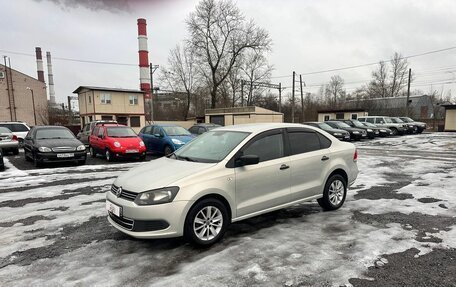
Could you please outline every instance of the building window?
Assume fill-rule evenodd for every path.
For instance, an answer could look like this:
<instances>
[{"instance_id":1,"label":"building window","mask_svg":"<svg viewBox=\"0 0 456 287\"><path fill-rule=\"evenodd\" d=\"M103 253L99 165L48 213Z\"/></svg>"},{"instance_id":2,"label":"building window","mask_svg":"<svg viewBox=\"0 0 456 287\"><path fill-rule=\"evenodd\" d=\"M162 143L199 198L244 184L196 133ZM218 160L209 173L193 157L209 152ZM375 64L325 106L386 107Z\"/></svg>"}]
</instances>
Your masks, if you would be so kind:
<instances>
[{"instance_id":1,"label":"building window","mask_svg":"<svg viewBox=\"0 0 456 287\"><path fill-rule=\"evenodd\" d=\"M91 96L89 94L88 99L88 103L91 104L92 102Z\"/></svg>"},{"instance_id":2,"label":"building window","mask_svg":"<svg viewBox=\"0 0 456 287\"><path fill-rule=\"evenodd\" d=\"M130 126L133 127L139 127L141 126L140 121L140 117L138 116L133 116L131 117L130 118Z\"/></svg>"},{"instance_id":3,"label":"building window","mask_svg":"<svg viewBox=\"0 0 456 287\"><path fill-rule=\"evenodd\" d=\"M111 104L111 94L105 93L104 94L100 94L101 105L102 104Z\"/></svg>"},{"instance_id":4,"label":"building window","mask_svg":"<svg viewBox=\"0 0 456 287\"><path fill-rule=\"evenodd\" d=\"M102 114L101 119L105 121L109 121L112 120L112 116L104 115L103 116Z\"/></svg>"},{"instance_id":5,"label":"building window","mask_svg":"<svg viewBox=\"0 0 456 287\"><path fill-rule=\"evenodd\" d=\"M324 121L326 121L330 120L330 116L328 115L324 115Z\"/></svg>"},{"instance_id":6,"label":"building window","mask_svg":"<svg viewBox=\"0 0 456 287\"><path fill-rule=\"evenodd\" d=\"M138 96L136 95L130 95L129 98L129 104L132 105L138 105Z\"/></svg>"},{"instance_id":7,"label":"building window","mask_svg":"<svg viewBox=\"0 0 456 287\"><path fill-rule=\"evenodd\" d=\"M351 119L353 120L357 120L358 118L358 114L354 113L355 114L351 114Z\"/></svg>"},{"instance_id":8,"label":"building window","mask_svg":"<svg viewBox=\"0 0 456 287\"><path fill-rule=\"evenodd\" d=\"M336 119L340 120L338 119L344 119L344 113L336 113Z\"/></svg>"}]
</instances>

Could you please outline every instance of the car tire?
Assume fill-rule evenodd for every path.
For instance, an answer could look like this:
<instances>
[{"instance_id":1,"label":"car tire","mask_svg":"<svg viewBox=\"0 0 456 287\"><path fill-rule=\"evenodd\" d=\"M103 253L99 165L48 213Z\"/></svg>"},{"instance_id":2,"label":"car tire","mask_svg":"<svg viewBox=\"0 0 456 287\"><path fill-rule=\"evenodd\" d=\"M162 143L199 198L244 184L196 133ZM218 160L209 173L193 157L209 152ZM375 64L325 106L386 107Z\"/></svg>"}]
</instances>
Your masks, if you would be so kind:
<instances>
[{"instance_id":1,"label":"car tire","mask_svg":"<svg viewBox=\"0 0 456 287\"><path fill-rule=\"evenodd\" d=\"M33 163L36 168L38 168L42 166L42 163L37 159L36 155L33 155Z\"/></svg>"},{"instance_id":2,"label":"car tire","mask_svg":"<svg viewBox=\"0 0 456 287\"><path fill-rule=\"evenodd\" d=\"M77 165L85 165L86 163L86 159L82 160L78 160L77 162Z\"/></svg>"},{"instance_id":3,"label":"car tire","mask_svg":"<svg viewBox=\"0 0 456 287\"><path fill-rule=\"evenodd\" d=\"M146 155L141 155L139 158L140 161L144 161L146 159Z\"/></svg>"},{"instance_id":4,"label":"car tire","mask_svg":"<svg viewBox=\"0 0 456 287\"><path fill-rule=\"evenodd\" d=\"M17 148L15 149L13 149L13 155L18 155L19 153L19 149Z\"/></svg>"},{"instance_id":5,"label":"car tire","mask_svg":"<svg viewBox=\"0 0 456 287\"><path fill-rule=\"evenodd\" d=\"M167 145L166 147L165 145L164 152L165 156L166 156L172 153L173 151L171 147Z\"/></svg>"},{"instance_id":6,"label":"car tire","mask_svg":"<svg viewBox=\"0 0 456 287\"><path fill-rule=\"evenodd\" d=\"M397 136L399 132L398 131L396 128L391 128L392 134L393 136Z\"/></svg>"},{"instance_id":7,"label":"car tire","mask_svg":"<svg viewBox=\"0 0 456 287\"><path fill-rule=\"evenodd\" d=\"M95 150L91 145L89 148L89 151L92 158L95 158L97 154Z\"/></svg>"},{"instance_id":8,"label":"car tire","mask_svg":"<svg viewBox=\"0 0 456 287\"><path fill-rule=\"evenodd\" d=\"M105 153L105 157L108 162L112 162L114 159L112 153L109 149L106 149Z\"/></svg>"},{"instance_id":9,"label":"car tire","mask_svg":"<svg viewBox=\"0 0 456 287\"><path fill-rule=\"evenodd\" d=\"M333 174L327 181L325 185L323 193L323 197L317 200L320 206L326 211L336 210L342 206L345 200L347 191L347 185L346 180L342 176L338 174Z\"/></svg>"},{"instance_id":10,"label":"car tire","mask_svg":"<svg viewBox=\"0 0 456 287\"><path fill-rule=\"evenodd\" d=\"M209 246L214 244L222 238L229 224L230 220L228 217L228 212L226 207L220 200L213 198L207 198L198 202L191 208L186 217L184 229L184 237L193 244L200 246ZM209 215L212 220L205 219Z\"/></svg>"}]
</instances>

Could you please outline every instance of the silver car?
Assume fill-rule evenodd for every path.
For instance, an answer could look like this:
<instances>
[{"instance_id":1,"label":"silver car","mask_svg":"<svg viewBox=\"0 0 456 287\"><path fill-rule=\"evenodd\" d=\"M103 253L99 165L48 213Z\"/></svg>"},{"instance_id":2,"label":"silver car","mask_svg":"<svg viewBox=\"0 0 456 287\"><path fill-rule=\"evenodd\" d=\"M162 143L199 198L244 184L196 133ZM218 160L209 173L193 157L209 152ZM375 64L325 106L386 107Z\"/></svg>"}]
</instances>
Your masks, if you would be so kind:
<instances>
[{"instance_id":1,"label":"silver car","mask_svg":"<svg viewBox=\"0 0 456 287\"><path fill-rule=\"evenodd\" d=\"M169 156L158 159L134 168L124 173L117 178L106 195L106 206L109 222L120 231L137 238L163 238L184 236L191 241L199 245L210 245L221 239L229 224L238 221L306 201L317 200L324 210L334 210L340 208L345 200L347 189L355 180L358 174L356 149L353 144L340 141L324 131L313 127L296 124L253 124L222 127L203 134Z\"/></svg>"},{"instance_id":2,"label":"silver car","mask_svg":"<svg viewBox=\"0 0 456 287\"><path fill-rule=\"evenodd\" d=\"M3 151L3 155L10 151L15 155L19 155L19 142L17 136L12 133L12 131L5 127L0 127L0 149L4 150Z\"/></svg>"}]
</instances>

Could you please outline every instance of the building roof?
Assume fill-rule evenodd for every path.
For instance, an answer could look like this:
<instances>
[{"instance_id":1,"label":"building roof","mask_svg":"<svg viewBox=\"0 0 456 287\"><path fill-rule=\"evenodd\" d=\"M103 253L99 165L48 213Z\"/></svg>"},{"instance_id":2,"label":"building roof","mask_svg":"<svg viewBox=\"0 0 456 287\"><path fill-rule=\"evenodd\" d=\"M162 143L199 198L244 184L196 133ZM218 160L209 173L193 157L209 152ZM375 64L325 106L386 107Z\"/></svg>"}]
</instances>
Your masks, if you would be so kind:
<instances>
[{"instance_id":1,"label":"building roof","mask_svg":"<svg viewBox=\"0 0 456 287\"><path fill-rule=\"evenodd\" d=\"M319 110L316 112L321 113L334 113L351 112L366 112L366 109L357 108L349 109L351 108L347 108L343 109L333 109Z\"/></svg>"},{"instance_id":2,"label":"building roof","mask_svg":"<svg viewBox=\"0 0 456 287\"><path fill-rule=\"evenodd\" d=\"M16 72L31 79L41 83L44 85L45 85L45 82L42 82L40 81L36 78L32 76L28 75L13 68L11 68L11 70ZM1 64L0 63L0 67L3 69L5 69L5 65ZM8 67L7 67L8 69L10 68Z\"/></svg>"},{"instance_id":3,"label":"building roof","mask_svg":"<svg viewBox=\"0 0 456 287\"><path fill-rule=\"evenodd\" d=\"M393 107L405 107L406 105L407 100L407 96L399 96L397 97L373 98L370 99L352 100L347 101L348 104L351 104L359 102L384 103L383 104ZM413 103L417 103L421 100L425 99L430 97L427 95L421 95L419 96L410 96L409 98L409 102L413 104Z\"/></svg>"},{"instance_id":4,"label":"building roof","mask_svg":"<svg viewBox=\"0 0 456 287\"><path fill-rule=\"evenodd\" d=\"M72 93L76 93L77 94L84 89L102 91L123 92L132 93L137 93L144 94L144 92L140 90L127 89L117 88L102 87L88 86L80 86Z\"/></svg>"},{"instance_id":5,"label":"building roof","mask_svg":"<svg viewBox=\"0 0 456 287\"><path fill-rule=\"evenodd\" d=\"M282 113L255 106L248 106L246 107L238 107L224 108L206 109L205 114L207 115L236 114L256 114L254 113L261 114L282 115L284 114Z\"/></svg>"},{"instance_id":6,"label":"building roof","mask_svg":"<svg viewBox=\"0 0 456 287\"><path fill-rule=\"evenodd\" d=\"M451 110L456 109L456 104L443 104L445 105L440 105L442 106L447 110Z\"/></svg>"}]
</instances>

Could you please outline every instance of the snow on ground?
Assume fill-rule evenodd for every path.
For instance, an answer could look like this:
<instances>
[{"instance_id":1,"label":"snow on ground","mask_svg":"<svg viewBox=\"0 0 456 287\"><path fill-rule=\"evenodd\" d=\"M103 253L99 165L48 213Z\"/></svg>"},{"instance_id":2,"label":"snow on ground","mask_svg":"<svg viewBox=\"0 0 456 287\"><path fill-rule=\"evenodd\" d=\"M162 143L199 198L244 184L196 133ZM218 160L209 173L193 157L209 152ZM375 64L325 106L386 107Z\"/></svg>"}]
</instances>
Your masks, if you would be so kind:
<instances>
[{"instance_id":1,"label":"snow on ground","mask_svg":"<svg viewBox=\"0 0 456 287\"><path fill-rule=\"evenodd\" d=\"M137 240L124 236L108 225L104 215L104 193L117 175L135 164L89 166L22 171L15 170L7 161L9 176L0 173L0 276L3 286L69 286L92 285L104 286L121 285L178 286L339 286L348 283L350 278L363 278L365 270L378 262L389 264L381 256L417 248L422 256L436 248L456 248L456 166L453 158L441 155L455 152L456 134L440 134L436 133L374 140L358 143L360 174L348 196L344 207L334 212L323 212L315 202L298 205L288 209L246 220L232 225L221 243L209 249L197 249L179 240ZM414 151L417 158L403 159L401 150ZM424 221L432 223L423 227Z\"/></svg>"}]
</instances>

